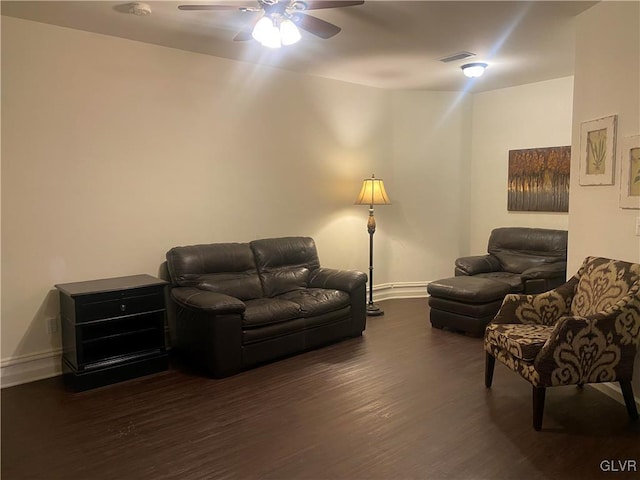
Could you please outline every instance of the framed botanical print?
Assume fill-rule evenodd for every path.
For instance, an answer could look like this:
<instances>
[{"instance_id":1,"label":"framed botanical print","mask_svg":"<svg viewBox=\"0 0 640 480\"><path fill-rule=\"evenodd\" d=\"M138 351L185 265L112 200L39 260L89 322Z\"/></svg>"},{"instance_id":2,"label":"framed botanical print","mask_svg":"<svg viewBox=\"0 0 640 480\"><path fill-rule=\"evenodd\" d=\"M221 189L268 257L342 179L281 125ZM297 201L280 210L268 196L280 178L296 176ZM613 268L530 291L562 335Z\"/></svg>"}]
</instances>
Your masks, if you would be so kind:
<instances>
[{"instance_id":1,"label":"framed botanical print","mask_svg":"<svg viewBox=\"0 0 640 480\"><path fill-rule=\"evenodd\" d=\"M622 138L621 159L620 208L640 209L640 134L633 136Z\"/></svg>"},{"instance_id":2,"label":"framed botanical print","mask_svg":"<svg viewBox=\"0 0 640 480\"><path fill-rule=\"evenodd\" d=\"M614 185L614 178L617 114L607 117L582 123L580 139L580 162L579 185Z\"/></svg>"}]
</instances>

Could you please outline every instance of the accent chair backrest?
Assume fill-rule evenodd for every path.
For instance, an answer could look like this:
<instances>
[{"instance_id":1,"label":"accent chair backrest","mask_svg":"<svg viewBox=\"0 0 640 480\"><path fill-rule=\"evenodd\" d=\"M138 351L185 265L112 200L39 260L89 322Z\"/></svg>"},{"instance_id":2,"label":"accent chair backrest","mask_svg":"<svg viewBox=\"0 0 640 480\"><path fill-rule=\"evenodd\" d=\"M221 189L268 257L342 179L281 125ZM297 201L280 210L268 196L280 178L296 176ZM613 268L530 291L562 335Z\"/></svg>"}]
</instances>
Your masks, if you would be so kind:
<instances>
[{"instance_id":1,"label":"accent chair backrest","mask_svg":"<svg viewBox=\"0 0 640 480\"><path fill-rule=\"evenodd\" d=\"M503 271L514 273L521 273L530 268L555 262L566 261L567 257L567 246L568 232L564 230L518 227L504 227L494 229L491 233L488 243L488 252L499 259Z\"/></svg>"},{"instance_id":2,"label":"accent chair backrest","mask_svg":"<svg viewBox=\"0 0 640 480\"><path fill-rule=\"evenodd\" d=\"M635 308L640 310L640 265L638 264L598 257L587 257L578 273L578 282L571 306L571 315L585 317L609 310L620 301L624 301L629 296L636 296ZM640 315L640 311L636 311L634 316L632 311L626 320L631 321L633 317L638 323L635 327L627 326L631 328L640 329L640 323L638 319Z\"/></svg>"}]
</instances>

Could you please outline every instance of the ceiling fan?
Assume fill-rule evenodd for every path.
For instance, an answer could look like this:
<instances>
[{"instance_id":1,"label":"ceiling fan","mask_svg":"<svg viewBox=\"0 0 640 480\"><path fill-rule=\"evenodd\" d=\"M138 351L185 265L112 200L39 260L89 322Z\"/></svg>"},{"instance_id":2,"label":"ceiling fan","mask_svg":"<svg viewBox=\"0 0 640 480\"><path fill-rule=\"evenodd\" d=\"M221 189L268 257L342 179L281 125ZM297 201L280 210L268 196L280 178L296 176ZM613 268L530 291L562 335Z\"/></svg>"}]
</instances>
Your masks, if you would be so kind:
<instances>
[{"instance_id":1,"label":"ceiling fan","mask_svg":"<svg viewBox=\"0 0 640 480\"><path fill-rule=\"evenodd\" d=\"M318 0L314 1L290 0L257 0L257 6L215 5L200 4L190 5L179 5L178 9L186 11L194 11L237 10L241 12L264 12L256 21L247 24L232 40L237 41L245 41L254 38L267 47L275 48L297 42L300 38L299 28L319 37L325 39L331 38L341 31L340 27L303 12L313 10L363 5L365 1L335 0Z\"/></svg>"}]
</instances>

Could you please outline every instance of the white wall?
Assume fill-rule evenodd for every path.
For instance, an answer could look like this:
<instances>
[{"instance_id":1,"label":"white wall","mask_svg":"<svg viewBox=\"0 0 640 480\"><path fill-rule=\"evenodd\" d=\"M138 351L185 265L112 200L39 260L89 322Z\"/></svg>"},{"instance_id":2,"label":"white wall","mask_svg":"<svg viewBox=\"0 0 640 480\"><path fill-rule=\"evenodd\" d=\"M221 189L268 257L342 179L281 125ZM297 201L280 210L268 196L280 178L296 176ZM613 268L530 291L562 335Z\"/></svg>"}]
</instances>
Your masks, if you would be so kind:
<instances>
[{"instance_id":1,"label":"white wall","mask_svg":"<svg viewBox=\"0 0 640 480\"><path fill-rule=\"evenodd\" d=\"M59 314L54 284L139 273L157 274L166 251L174 245L228 241L247 241L258 237L308 235L315 237L323 265L363 270L367 269L366 210L353 204L363 179L389 158L390 96L385 91L80 31L4 17L2 21L2 366L39 357L60 348L60 336L47 334L46 320Z\"/></svg>"},{"instance_id":2,"label":"white wall","mask_svg":"<svg viewBox=\"0 0 640 480\"><path fill-rule=\"evenodd\" d=\"M466 174L469 162L468 148L471 132L470 99L459 92L398 91L392 94L392 140L391 175L393 190L389 192L393 202L392 207L381 207L377 209L384 220L388 237L383 245L386 254L376 260L388 270L390 280L412 282L436 279L451 276L455 259L467 248L468 234L468 196L469 180Z\"/></svg>"},{"instance_id":3,"label":"white wall","mask_svg":"<svg viewBox=\"0 0 640 480\"><path fill-rule=\"evenodd\" d=\"M619 204L620 182L620 144L622 137L640 134L640 4L636 2L602 2L577 17L577 32L573 110L572 163L569 222L569 272L576 271L586 256L601 256L640 263L640 237L635 236L635 219L640 216L640 210L620 209ZM580 126L582 122L604 117L613 114L618 114L617 154L615 173L615 184L611 186L580 186L578 181L580 140ZM640 396L640 355L637 355L634 369L634 394Z\"/></svg>"},{"instance_id":4,"label":"white wall","mask_svg":"<svg viewBox=\"0 0 640 480\"><path fill-rule=\"evenodd\" d=\"M572 270L577 270L585 257L589 255L602 256L640 263L640 237L635 236L635 219L640 216L640 211L619 208L620 180L620 147L622 137L640 134L640 4L636 2L602 2L577 17L577 43L575 71L574 114L572 148L572 169L569 225L571 230L569 254L569 265ZM616 168L615 173L615 184L610 186L579 186L580 123L614 114L618 115Z\"/></svg>"},{"instance_id":5,"label":"white wall","mask_svg":"<svg viewBox=\"0 0 640 480\"><path fill-rule=\"evenodd\" d=\"M425 296L425 282L453 274L453 259L473 250L483 253L491 227L518 224L566 228L566 215L530 214L515 215L505 212L508 149L569 144L572 79L562 79L471 96L449 92L391 92L2 16L2 285L1 349L3 385L12 382L3 374L24 368L28 378L51 375L59 364L60 334L48 335L45 321L59 314L54 284L138 273L156 274L168 248L177 245L288 235L312 235L316 240L323 265L368 270L367 208L353 205L363 179L373 173L385 180L393 205L376 207L375 284L395 296L399 290ZM37 370L47 358L49 370Z\"/></svg>"},{"instance_id":6,"label":"white wall","mask_svg":"<svg viewBox=\"0 0 640 480\"><path fill-rule=\"evenodd\" d=\"M486 253L488 237L493 228L507 226L521 226L560 229L568 229L568 213L527 212L508 212L507 207L508 150L571 145L571 133L573 76L481 93L473 95L473 114L470 168L467 173L470 180L470 253L474 255Z\"/></svg>"}]
</instances>

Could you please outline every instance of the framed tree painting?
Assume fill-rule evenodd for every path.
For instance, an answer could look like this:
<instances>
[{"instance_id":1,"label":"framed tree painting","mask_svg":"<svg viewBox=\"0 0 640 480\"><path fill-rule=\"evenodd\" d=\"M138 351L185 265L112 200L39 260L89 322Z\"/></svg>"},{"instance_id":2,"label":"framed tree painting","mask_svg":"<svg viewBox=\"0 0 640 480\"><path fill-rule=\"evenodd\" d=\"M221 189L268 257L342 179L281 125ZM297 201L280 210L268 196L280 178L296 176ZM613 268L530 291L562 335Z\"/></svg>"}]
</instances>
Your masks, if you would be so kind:
<instances>
[{"instance_id":1,"label":"framed tree painting","mask_svg":"<svg viewBox=\"0 0 640 480\"><path fill-rule=\"evenodd\" d=\"M580 141L580 164L579 181L580 185L614 185L614 171L616 136L617 114L607 117L582 123Z\"/></svg>"},{"instance_id":2,"label":"framed tree painting","mask_svg":"<svg viewBox=\"0 0 640 480\"><path fill-rule=\"evenodd\" d=\"M621 167L620 200L620 208L640 209L640 134L633 136L622 138Z\"/></svg>"},{"instance_id":3,"label":"framed tree painting","mask_svg":"<svg viewBox=\"0 0 640 480\"><path fill-rule=\"evenodd\" d=\"M550 147L515 150L509 150L507 210L512 211L568 212L570 175L571 146L561 146L559 147Z\"/></svg>"}]
</instances>

